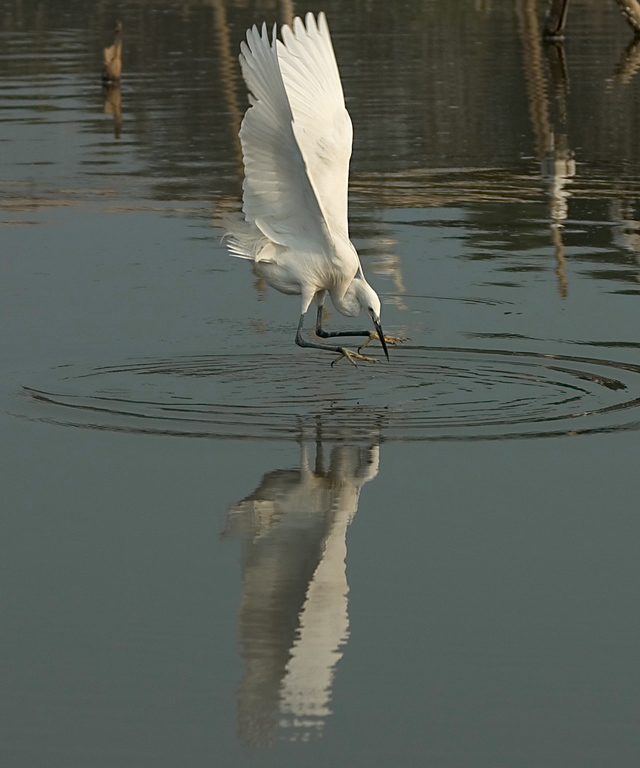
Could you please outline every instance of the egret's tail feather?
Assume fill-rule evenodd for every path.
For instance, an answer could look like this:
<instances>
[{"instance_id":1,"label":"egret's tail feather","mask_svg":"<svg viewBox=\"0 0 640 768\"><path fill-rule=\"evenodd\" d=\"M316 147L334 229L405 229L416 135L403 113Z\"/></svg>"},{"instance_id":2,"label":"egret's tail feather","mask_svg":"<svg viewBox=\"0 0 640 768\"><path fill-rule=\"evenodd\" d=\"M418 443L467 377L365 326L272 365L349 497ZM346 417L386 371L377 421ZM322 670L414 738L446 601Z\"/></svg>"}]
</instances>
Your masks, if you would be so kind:
<instances>
[{"instance_id":1,"label":"egret's tail feather","mask_svg":"<svg viewBox=\"0 0 640 768\"><path fill-rule=\"evenodd\" d=\"M260 231L256 226L243 220L230 218L223 220L222 225L226 231L223 237L230 255L241 258L253 261L257 261L261 260L261 253L270 242Z\"/></svg>"},{"instance_id":2,"label":"egret's tail feather","mask_svg":"<svg viewBox=\"0 0 640 768\"><path fill-rule=\"evenodd\" d=\"M248 250L247 247L231 235L226 235L225 238L228 251L230 255L243 259L254 260L251 254Z\"/></svg>"}]
</instances>

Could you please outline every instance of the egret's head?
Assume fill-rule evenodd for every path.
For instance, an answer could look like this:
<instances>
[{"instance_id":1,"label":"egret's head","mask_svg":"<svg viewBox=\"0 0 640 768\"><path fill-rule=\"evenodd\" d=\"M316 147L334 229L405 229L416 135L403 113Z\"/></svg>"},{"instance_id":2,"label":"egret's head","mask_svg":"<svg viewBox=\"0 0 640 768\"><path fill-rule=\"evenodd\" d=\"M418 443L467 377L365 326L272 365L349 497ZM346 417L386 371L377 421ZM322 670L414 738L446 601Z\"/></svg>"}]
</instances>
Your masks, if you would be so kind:
<instances>
[{"instance_id":1,"label":"egret's head","mask_svg":"<svg viewBox=\"0 0 640 768\"><path fill-rule=\"evenodd\" d=\"M364 278L360 277L356 277L352 282L348 293L352 293L359 305L358 309L358 313L363 310L367 312L375 321L379 321L380 317L381 305L380 300L377 294Z\"/></svg>"},{"instance_id":2,"label":"egret's head","mask_svg":"<svg viewBox=\"0 0 640 768\"><path fill-rule=\"evenodd\" d=\"M381 303L377 294L369 284L363 278L357 278L353 281L356 297L361 306L369 315L377 332L387 360L389 357L385 339L382 331L380 318L381 310Z\"/></svg>"}]
</instances>

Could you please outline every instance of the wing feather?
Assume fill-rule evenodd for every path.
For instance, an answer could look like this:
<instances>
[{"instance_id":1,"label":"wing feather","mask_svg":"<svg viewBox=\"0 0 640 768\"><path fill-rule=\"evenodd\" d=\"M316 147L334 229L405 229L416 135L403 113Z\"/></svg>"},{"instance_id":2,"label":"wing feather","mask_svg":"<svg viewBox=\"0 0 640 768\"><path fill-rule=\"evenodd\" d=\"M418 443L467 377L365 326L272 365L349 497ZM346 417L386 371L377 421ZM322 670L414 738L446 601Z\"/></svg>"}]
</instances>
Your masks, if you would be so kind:
<instances>
[{"instance_id":1,"label":"wing feather","mask_svg":"<svg viewBox=\"0 0 640 768\"><path fill-rule=\"evenodd\" d=\"M317 20L308 12L305 25L299 17L294 20L293 27L283 26L281 31L283 43L277 42L277 52L284 85L293 117L293 130L331 236L348 237L348 178L352 144L352 124L345 106L343 90L325 15L320 13Z\"/></svg>"},{"instance_id":2,"label":"wing feather","mask_svg":"<svg viewBox=\"0 0 640 768\"><path fill-rule=\"evenodd\" d=\"M264 23L260 34L255 26L247 32L246 41L241 44L240 61L243 75L250 93L250 106L244 117L239 134L242 147L245 172L243 187L243 210L246 220L255 224L261 232L274 242L286 246L300 248L304 243L327 254L332 250L324 216L316 194L307 173L307 168L292 127L293 117L281 75L275 44L275 28L271 44Z\"/></svg>"}]
</instances>

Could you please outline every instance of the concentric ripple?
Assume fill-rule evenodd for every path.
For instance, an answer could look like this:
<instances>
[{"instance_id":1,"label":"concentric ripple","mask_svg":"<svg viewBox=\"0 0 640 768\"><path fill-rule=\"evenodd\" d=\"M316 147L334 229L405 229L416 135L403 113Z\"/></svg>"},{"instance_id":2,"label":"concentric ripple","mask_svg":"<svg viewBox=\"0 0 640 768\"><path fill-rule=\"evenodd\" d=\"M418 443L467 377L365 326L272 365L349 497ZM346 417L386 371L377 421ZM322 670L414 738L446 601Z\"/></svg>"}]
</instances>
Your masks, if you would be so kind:
<instances>
[{"instance_id":1,"label":"concentric ripple","mask_svg":"<svg viewBox=\"0 0 640 768\"><path fill-rule=\"evenodd\" d=\"M640 428L640 366L590 358L495 350L406 346L394 350L391 363L360 366L357 370L343 362L331 369L325 356L287 354L220 355L134 361L82 371L69 366L57 369L47 384L24 386L18 415L68 425L107 430L207 438L303 439L312 429L326 440L475 440L543 437L628 430Z\"/></svg>"}]
</instances>

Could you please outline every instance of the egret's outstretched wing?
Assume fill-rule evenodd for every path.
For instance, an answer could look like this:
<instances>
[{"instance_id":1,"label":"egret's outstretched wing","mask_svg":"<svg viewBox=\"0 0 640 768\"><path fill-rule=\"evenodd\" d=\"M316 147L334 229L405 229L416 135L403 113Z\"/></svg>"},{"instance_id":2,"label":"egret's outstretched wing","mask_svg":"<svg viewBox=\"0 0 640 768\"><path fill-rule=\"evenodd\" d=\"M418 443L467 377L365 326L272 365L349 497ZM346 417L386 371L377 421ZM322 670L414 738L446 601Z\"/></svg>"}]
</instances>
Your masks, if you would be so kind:
<instances>
[{"instance_id":1,"label":"egret's outstretched wing","mask_svg":"<svg viewBox=\"0 0 640 768\"><path fill-rule=\"evenodd\" d=\"M300 248L306 243L317 250L329 252L327 228L316 194L308 177L306 166L292 128L292 114L283 83L274 42L270 43L266 28L263 24L261 35L255 26L247 32L247 42L241 44L240 60L244 79L250 92L251 105L244 117L239 135L242 147L245 170L243 189L243 211L247 220L254 223L269 239L284 246Z\"/></svg>"},{"instance_id":2,"label":"egret's outstretched wing","mask_svg":"<svg viewBox=\"0 0 640 768\"><path fill-rule=\"evenodd\" d=\"M293 21L293 32L287 25L281 28L283 43L276 44L281 72L294 120L294 132L331 234L348 237L348 177L352 143L352 124L345 106L342 87L325 14L319 13L317 23L312 13L307 13L305 26L299 17Z\"/></svg>"}]
</instances>

